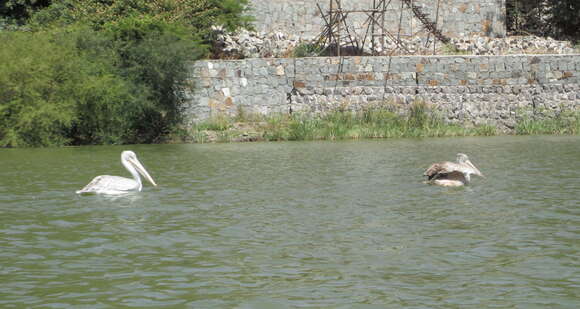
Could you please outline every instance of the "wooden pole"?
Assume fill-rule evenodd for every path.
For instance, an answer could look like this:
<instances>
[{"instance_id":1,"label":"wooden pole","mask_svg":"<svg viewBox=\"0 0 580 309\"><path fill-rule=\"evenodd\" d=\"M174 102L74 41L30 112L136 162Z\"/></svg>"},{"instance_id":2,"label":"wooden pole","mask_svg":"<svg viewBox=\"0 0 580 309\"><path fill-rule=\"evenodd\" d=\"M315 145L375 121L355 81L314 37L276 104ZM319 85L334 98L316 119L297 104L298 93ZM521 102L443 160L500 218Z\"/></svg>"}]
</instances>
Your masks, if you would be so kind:
<instances>
[{"instance_id":1,"label":"wooden pole","mask_svg":"<svg viewBox=\"0 0 580 309\"><path fill-rule=\"evenodd\" d=\"M383 54L385 51L385 24L386 6L386 0L382 0L382 11L381 30L381 38L380 36L381 42L381 50Z\"/></svg>"},{"instance_id":2,"label":"wooden pole","mask_svg":"<svg viewBox=\"0 0 580 309\"><path fill-rule=\"evenodd\" d=\"M376 55L375 48L375 34L376 36L375 30L374 23L375 25L376 11L375 13L376 7L376 0L373 0L373 12L371 13L371 17L373 21L371 24L371 51L372 55Z\"/></svg>"},{"instance_id":3,"label":"wooden pole","mask_svg":"<svg viewBox=\"0 0 580 309\"><path fill-rule=\"evenodd\" d=\"M338 29L337 31L338 33L336 42L337 46L337 56L340 57L341 53L340 49L341 49L340 45L341 31L341 23L342 25L341 18L341 12L338 12L337 21L338 19ZM340 0L336 0L337 2L337 7L341 8L340 4Z\"/></svg>"},{"instance_id":4,"label":"wooden pole","mask_svg":"<svg viewBox=\"0 0 580 309\"><path fill-rule=\"evenodd\" d=\"M435 24L435 25L438 30L437 24L438 25L439 10L440 4L440 0L438 0L437 5L436 13ZM436 41L435 36L434 34L433 51L433 55L437 54L436 53L436 47L437 39Z\"/></svg>"}]
</instances>

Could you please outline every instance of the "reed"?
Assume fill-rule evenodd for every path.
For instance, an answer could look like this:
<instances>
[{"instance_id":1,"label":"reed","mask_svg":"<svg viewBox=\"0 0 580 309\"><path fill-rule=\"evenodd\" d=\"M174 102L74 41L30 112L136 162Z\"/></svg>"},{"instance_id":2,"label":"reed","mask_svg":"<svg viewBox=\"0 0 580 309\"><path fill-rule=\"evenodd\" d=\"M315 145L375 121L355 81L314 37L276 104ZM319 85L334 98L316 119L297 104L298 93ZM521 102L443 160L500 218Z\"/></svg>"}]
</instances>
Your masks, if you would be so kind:
<instances>
[{"instance_id":1,"label":"reed","mask_svg":"<svg viewBox=\"0 0 580 309\"><path fill-rule=\"evenodd\" d=\"M580 112L576 111L577 112L562 112L550 118L543 117L541 118L533 116L527 116L521 119L517 124L515 128L515 133L519 135L557 134L563 135L567 134L571 135L580 133Z\"/></svg>"},{"instance_id":2,"label":"reed","mask_svg":"<svg viewBox=\"0 0 580 309\"><path fill-rule=\"evenodd\" d=\"M472 54L468 51L463 51L458 49L455 45L451 44L446 44L442 46L441 50L442 54L447 55L467 55Z\"/></svg>"},{"instance_id":3,"label":"reed","mask_svg":"<svg viewBox=\"0 0 580 309\"><path fill-rule=\"evenodd\" d=\"M191 135L196 142L221 142L250 140L275 141L332 140L353 139L418 137L491 136L502 134L495 126L486 124L467 127L457 124L447 123L444 118L422 101L418 100L411 105L406 114L396 113L389 105L357 111L338 110L324 114L317 115L296 113L290 114L278 114L266 116L241 112L233 117L218 115L192 128ZM580 113L562 113L556 117L549 119L522 118L515 127L515 134L578 134L580 130ZM249 127L253 134L248 134Z\"/></svg>"},{"instance_id":4,"label":"reed","mask_svg":"<svg viewBox=\"0 0 580 309\"><path fill-rule=\"evenodd\" d=\"M232 127L234 119L227 116L223 114L219 114L211 117L204 121L194 125L193 130L194 132L203 131L224 131L229 129Z\"/></svg>"}]
</instances>

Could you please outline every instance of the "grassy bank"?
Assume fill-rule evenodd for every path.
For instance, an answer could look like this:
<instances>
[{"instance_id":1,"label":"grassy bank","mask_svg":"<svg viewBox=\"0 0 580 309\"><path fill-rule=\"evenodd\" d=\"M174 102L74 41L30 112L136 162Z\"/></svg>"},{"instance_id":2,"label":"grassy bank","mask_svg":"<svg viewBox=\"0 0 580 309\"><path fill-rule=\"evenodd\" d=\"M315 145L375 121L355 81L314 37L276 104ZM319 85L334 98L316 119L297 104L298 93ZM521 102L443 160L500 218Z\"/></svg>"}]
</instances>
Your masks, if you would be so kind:
<instances>
[{"instance_id":1,"label":"grassy bank","mask_svg":"<svg viewBox=\"0 0 580 309\"><path fill-rule=\"evenodd\" d=\"M414 103L407 114L400 114L386 108L381 108L356 112L344 111L336 111L323 115L315 116L303 114L282 114L270 116L249 115L241 111L234 117L218 115L187 130L180 133L180 140L192 141L198 143L219 142L254 141L289 141L388 138L417 137L489 136L505 134L493 125L484 125L467 127L456 124L446 123L441 116L430 110L424 103ZM548 119L535 119L531 117L521 119L513 130L513 134L523 135L538 134L578 134L580 130L580 113L567 113Z\"/></svg>"},{"instance_id":2,"label":"grassy bank","mask_svg":"<svg viewBox=\"0 0 580 309\"><path fill-rule=\"evenodd\" d=\"M467 128L457 125L445 123L442 118L428 110L424 104L413 104L408 114L402 115L387 109L375 109L356 112L348 112L337 111L318 116L314 116L302 114L284 114L269 116L248 115L240 112L236 117L230 117L219 115L196 125L188 133L183 132L195 142L266 141L334 140L347 139L380 138L415 137L459 136L473 136L494 135L498 133L494 127L485 125Z\"/></svg>"},{"instance_id":3,"label":"grassy bank","mask_svg":"<svg viewBox=\"0 0 580 309\"><path fill-rule=\"evenodd\" d=\"M573 113L573 111L556 115L553 117L545 118L535 117L526 117L517 122L515 129L515 134L522 135L535 135L546 134L569 135L580 134L580 112Z\"/></svg>"}]
</instances>

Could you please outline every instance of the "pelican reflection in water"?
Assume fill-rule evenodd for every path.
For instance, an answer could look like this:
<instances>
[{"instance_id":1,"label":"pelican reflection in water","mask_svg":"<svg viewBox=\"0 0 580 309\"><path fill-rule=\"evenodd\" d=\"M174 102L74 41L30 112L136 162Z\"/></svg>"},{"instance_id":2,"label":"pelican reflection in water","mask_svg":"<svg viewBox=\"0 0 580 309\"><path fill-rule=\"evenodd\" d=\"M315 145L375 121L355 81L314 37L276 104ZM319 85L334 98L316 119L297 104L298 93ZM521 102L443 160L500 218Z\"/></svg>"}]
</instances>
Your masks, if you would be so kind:
<instances>
[{"instance_id":1,"label":"pelican reflection in water","mask_svg":"<svg viewBox=\"0 0 580 309\"><path fill-rule=\"evenodd\" d=\"M476 175L481 177L485 177L469 159L468 156L462 153L458 153L457 156L456 163L447 161L433 164L425 171L424 176L428 177L427 183L444 186L462 186L467 184L471 181L470 175Z\"/></svg>"},{"instance_id":2,"label":"pelican reflection in water","mask_svg":"<svg viewBox=\"0 0 580 309\"><path fill-rule=\"evenodd\" d=\"M155 186L157 186L152 178L137 158L136 154L132 151L123 151L121 155L121 161L123 165L132 175L133 179L117 176L103 175L95 177L90 183L80 190L76 191L77 194L121 194L138 191L142 191L142 184L140 174L144 176L149 182Z\"/></svg>"}]
</instances>

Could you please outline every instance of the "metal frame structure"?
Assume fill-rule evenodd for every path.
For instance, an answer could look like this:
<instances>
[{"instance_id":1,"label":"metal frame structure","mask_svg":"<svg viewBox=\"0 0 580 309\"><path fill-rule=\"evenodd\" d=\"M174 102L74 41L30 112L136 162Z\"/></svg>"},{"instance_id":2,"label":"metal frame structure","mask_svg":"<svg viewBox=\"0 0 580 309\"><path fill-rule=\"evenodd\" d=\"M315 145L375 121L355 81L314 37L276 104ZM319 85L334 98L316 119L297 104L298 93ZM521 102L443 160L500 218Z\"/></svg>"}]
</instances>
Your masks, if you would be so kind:
<instances>
[{"instance_id":1,"label":"metal frame structure","mask_svg":"<svg viewBox=\"0 0 580 309\"><path fill-rule=\"evenodd\" d=\"M387 9L392 5L392 0L373 0L372 7L368 9L350 10L344 9L340 0L329 0L329 9L325 12L318 3L317 5L325 25L322 31L315 41L319 46L323 46L330 49L336 49L336 56L341 56L341 50L345 47L349 47L353 50L355 54L362 54L368 39L370 46L371 55L392 54L398 50L408 53L410 52L401 39L401 25L403 21L403 13L405 9L410 10L415 18L416 18L423 24L423 28L429 33L426 44L429 42L429 36L432 35L438 40L444 43L449 42L449 38L442 34L437 25L439 12L440 0L437 1L436 17L436 21L432 22L419 6L414 5L413 0L401 0L400 15L397 34L392 33L386 29L385 22ZM366 14L367 18L363 24L367 26L363 35L358 35L353 27L347 22L349 15L358 14ZM385 44L388 41L393 42L396 48L386 51Z\"/></svg>"}]
</instances>

